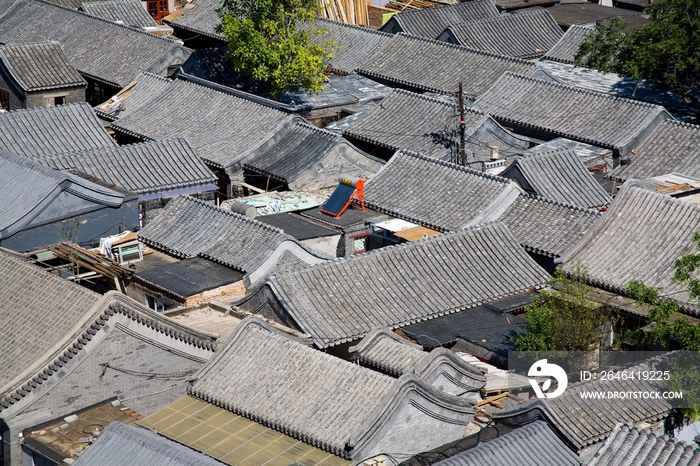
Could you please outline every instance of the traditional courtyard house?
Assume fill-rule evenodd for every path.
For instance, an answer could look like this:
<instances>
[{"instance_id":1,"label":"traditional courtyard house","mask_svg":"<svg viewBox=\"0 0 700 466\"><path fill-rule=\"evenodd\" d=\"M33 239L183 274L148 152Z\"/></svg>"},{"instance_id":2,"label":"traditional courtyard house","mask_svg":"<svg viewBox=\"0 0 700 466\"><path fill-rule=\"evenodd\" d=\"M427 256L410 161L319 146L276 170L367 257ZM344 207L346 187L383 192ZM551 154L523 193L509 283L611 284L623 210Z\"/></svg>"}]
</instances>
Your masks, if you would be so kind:
<instances>
[{"instance_id":1,"label":"traditional courtyard house","mask_svg":"<svg viewBox=\"0 0 700 466\"><path fill-rule=\"evenodd\" d=\"M309 185L322 186L332 186L337 184L337 180L340 175L349 175L367 180L383 166L384 162L361 151L339 135L313 126L306 123L294 123L276 140L262 146L249 158L243 163L244 180L249 184L266 190L297 190Z\"/></svg>"},{"instance_id":2,"label":"traditional courtyard house","mask_svg":"<svg viewBox=\"0 0 700 466\"><path fill-rule=\"evenodd\" d=\"M462 2L457 4L434 8L426 8L396 13L379 30L394 34L402 32L411 35L429 39L437 39L446 28L453 25L466 22L498 17L500 13L491 1L477 0L468 2Z\"/></svg>"},{"instance_id":3,"label":"traditional courtyard house","mask_svg":"<svg viewBox=\"0 0 700 466\"><path fill-rule=\"evenodd\" d=\"M624 294L627 283L632 280L641 280L647 285L663 290L662 294L677 302L682 312L697 316L700 309L697 303L691 300L686 288L674 282L674 263L684 255L697 252L692 236L697 232L700 224L700 205L654 192L644 183L637 180L628 180L623 186L601 221L559 260L563 265L565 271L573 273L578 262L586 268L588 282L593 286L615 293Z\"/></svg>"},{"instance_id":4,"label":"traditional courtyard house","mask_svg":"<svg viewBox=\"0 0 700 466\"><path fill-rule=\"evenodd\" d=\"M41 43L16 45L4 45L0 47L0 107L6 110L13 110L40 107L49 107L85 101L85 90L87 83L66 58L59 43L55 42L45 42Z\"/></svg>"},{"instance_id":5,"label":"traditional courtyard house","mask_svg":"<svg viewBox=\"0 0 700 466\"><path fill-rule=\"evenodd\" d=\"M214 202L217 178L206 166L185 139L163 140L63 154L36 160L42 164L57 170L74 171L86 174L138 195L140 227L144 226L155 217L170 199L181 194L194 195L203 200Z\"/></svg>"},{"instance_id":6,"label":"traditional courtyard house","mask_svg":"<svg viewBox=\"0 0 700 466\"><path fill-rule=\"evenodd\" d=\"M548 274L534 263L503 224L489 224L366 253L272 276L251 295L237 304L241 310L257 313L310 335L318 348L327 348L360 339L376 327L383 327L392 329L466 309L504 296L537 288L548 280ZM499 266L506 261L510 267ZM483 258L475 263L476 256Z\"/></svg>"},{"instance_id":7,"label":"traditional courtyard house","mask_svg":"<svg viewBox=\"0 0 700 466\"><path fill-rule=\"evenodd\" d=\"M492 116L502 124L513 127L515 132L546 140L559 136L614 150L615 159L626 156L633 150L638 150L663 121L671 119L671 115L662 107L551 82L507 72L503 74L493 86L474 102L473 107Z\"/></svg>"},{"instance_id":8,"label":"traditional courtyard house","mask_svg":"<svg viewBox=\"0 0 700 466\"><path fill-rule=\"evenodd\" d=\"M188 196L180 196L169 202L160 215L139 232L139 239L149 246L181 259L189 259L201 257L237 271L245 276L245 285L249 286L256 283L274 271L290 267L307 266L327 261L330 257L317 253L275 227L270 226L236 213Z\"/></svg>"},{"instance_id":9,"label":"traditional courtyard house","mask_svg":"<svg viewBox=\"0 0 700 466\"><path fill-rule=\"evenodd\" d=\"M0 246L17 251L25 252L66 241L92 246L98 244L101 236L119 233L138 224L137 199L133 194L119 192L76 175L51 169L34 161L7 151L0 151L0 197L3 201L0 205Z\"/></svg>"},{"instance_id":10,"label":"traditional courtyard house","mask_svg":"<svg viewBox=\"0 0 700 466\"><path fill-rule=\"evenodd\" d=\"M402 90L395 90L365 116L347 127L343 132L346 137L368 152L387 159L397 150L407 150L445 161L462 164L460 152L459 113L457 102L452 100L422 95ZM512 134L488 115L467 107L464 112L466 148L466 164L480 171L485 167L484 163L494 165L503 165L514 155L527 149L530 145L528 138Z\"/></svg>"},{"instance_id":11,"label":"traditional courtyard house","mask_svg":"<svg viewBox=\"0 0 700 466\"><path fill-rule=\"evenodd\" d=\"M563 33L548 11L543 9L520 14L499 16L473 21L451 24L439 35L437 39L470 48L523 59L532 59L541 57L561 39Z\"/></svg>"},{"instance_id":12,"label":"traditional courtyard house","mask_svg":"<svg viewBox=\"0 0 700 466\"><path fill-rule=\"evenodd\" d=\"M531 74L535 67L534 63L519 59L476 50L436 40L421 38L401 33L394 36L389 43L373 56L367 59L357 68L356 72L388 85L416 92L433 92L441 94L455 95L458 91L460 82L462 82L464 95L467 100L473 100L488 90L504 72L509 71L514 73Z\"/></svg>"},{"instance_id":13,"label":"traditional courtyard house","mask_svg":"<svg viewBox=\"0 0 700 466\"><path fill-rule=\"evenodd\" d=\"M52 155L58 153L67 153L99 148L116 147L116 143L101 124L88 104L82 103L55 107L39 108L28 110L0 113L0 149L9 151L22 156L33 159Z\"/></svg>"},{"instance_id":14,"label":"traditional courtyard house","mask_svg":"<svg viewBox=\"0 0 700 466\"><path fill-rule=\"evenodd\" d=\"M365 187L366 206L389 215L442 232L459 230L465 227L493 221L503 221L519 242L541 266L548 270L554 270L553 261L578 242L600 219L599 213L564 203L536 198L521 191L517 184L504 178L485 174L468 168L431 158L399 151ZM406 184L407 178L413 182Z\"/></svg>"},{"instance_id":15,"label":"traditional courtyard house","mask_svg":"<svg viewBox=\"0 0 700 466\"><path fill-rule=\"evenodd\" d=\"M675 121L668 121L659 126L656 132L652 135L644 146L628 157L621 160L621 165L614 169L610 175L613 179L623 182L630 178L643 179L674 173L691 177L700 177L700 167L698 163L698 145L700 141L700 127Z\"/></svg>"},{"instance_id":16,"label":"traditional courtyard house","mask_svg":"<svg viewBox=\"0 0 700 466\"><path fill-rule=\"evenodd\" d=\"M0 42L17 43L56 41L60 43L67 58L88 83L86 98L93 106L105 101L131 82L138 73L148 71L163 76L168 75L170 66L181 65L192 51L172 40L160 37L78 11L41 0L19 0L0 16Z\"/></svg>"},{"instance_id":17,"label":"traditional courtyard house","mask_svg":"<svg viewBox=\"0 0 700 466\"><path fill-rule=\"evenodd\" d=\"M187 328L149 310L116 291L101 295L56 276L11 254L0 252L0 309L13 309L12 313L0 313L0 338L3 342L0 364L0 412L4 463L9 465L26 464L37 453L23 443L23 430L28 436L34 426L53 421L60 429L64 418L93 405L119 399L141 415L148 415L182 397L185 391L185 384L214 353L215 339ZM28 341L42 343L28 345Z\"/></svg>"},{"instance_id":18,"label":"traditional courtyard house","mask_svg":"<svg viewBox=\"0 0 700 466\"><path fill-rule=\"evenodd\" d=\"M473 393L483 388L486 383L486 378L482 370L464 361L451 351L444 348L437 348L430 352L425 352L422 347L410 342L391 331L383 329L377 329L367 334L356 346L348 348L353 361L395 377L399 377L404 374L414 374L439 391L458 396Z\"/></svg>"},{"instance_id":19,"label":"traditional courtyard house","mask_svg":"<svg viewBox=\"0 0 700 466\"><path fill-rule=\"evenodd\" d=\"M259 318L249 317L241 323L215 358L200 373L188 392L190 396L198 399L217 407L271 429L270 440L280 438L276 431L299 441L299 447L278 453L274 441L270 451L258 453L252 462L264 464L266 456L282 454L287 464L298 460L303 464L304 447L306 443L342 459L358 461L386 452L400 452L405 456L430 449L461 438L464 430L474 417L474 409L470 401L441 392L413 374L405 374L397 379L343 360L312 348L305 342L273 328ZM223 461L239 463L256 448L237 449L245 440L228 438L228 445L216 452ZM172 425L174 419L151 423L147 417L144 421L168 437L168 424ZM207 426L203 425L199 438L206 437ZM191 447L198 449L198 441L189 442ZM196 418L190 418L189 423L197 423ZM230 452L228 459L222 456Z\"/></svg>"},{"instance_id":20,"label":"traditional courtyard house","mask_svg":"<svg viewBox=\"0 0 700 466\"><path fill-rule=\"evenodd\" d=\"M514 180L524 191L546 199L567 204L585 209L594 209L603 207L610 203L612 199L586 168L576 153L570 149L562 149L532 155L515 159L512 164L500 175L506 178Z\"/></svg>"},{"instance_id":21,"label":"traditional courtyard house","mask_svg":"<svg viewBox=\"0 0 700 466\"><path fill-rule=\"evenodd\" d=\"M122 143L156 140L179 137L185 138L198 155L218 177L220 192L227 197L233 197L240 192L239 183L243 181L242 163L265 143L271 143L284 133L283 129L291 122L304 121L299 117L266 105L279 105L275 102L201 80L197 83L182 79L177 79L162 87L163 83L153 83L162 91L149 95L140 92L138 97L146 99L135 107L133 101L111 126ZM173 112L179 116L176 120L171 119ZM227 121L225 126L220 121Z\"/></svg>"}]
</instances>

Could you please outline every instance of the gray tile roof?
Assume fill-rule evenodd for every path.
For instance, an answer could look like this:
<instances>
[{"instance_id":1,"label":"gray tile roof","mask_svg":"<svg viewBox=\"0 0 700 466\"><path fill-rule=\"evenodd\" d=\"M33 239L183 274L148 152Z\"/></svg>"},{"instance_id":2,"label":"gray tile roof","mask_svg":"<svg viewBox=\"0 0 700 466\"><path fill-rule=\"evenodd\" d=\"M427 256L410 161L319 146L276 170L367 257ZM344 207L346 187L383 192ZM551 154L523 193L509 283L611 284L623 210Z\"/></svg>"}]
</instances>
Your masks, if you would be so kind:
<instances>
[{"instance_id":1,"label":"gray tile roof","mask_svg":"<svg viewBox=\"0 0 700 466\"><path fill-rule=\"evenodd\" d=\"M383 165L383 161L358 150L338 134L318 128L307 123L296 122L273 144L262 152L247 160L243 166L249 170L280 181L288 185L289 189L299 189L306 185L319 183L317 180L334 183L342 173L366 179L375 174Z\"/></svg>"},{"instance_id":2,"label":"gray tile roof","mask_svg":"<svg viewBox=\"0 0 700 466\"><path fill-rule=\"evenodd\" d=\"M308 111L334 107L345 106L352 107L354 111L358 105L367 105L385 98L393 89L361 75L352 73L347 75L332 74L323 85L323 90L318 94L309 94L305 90L298 88L280 93L277 98L281 102L285 103L296 111Z\"/></svg>"},{"instance_id":3,"label":"gray tile roof","mask_svg":"<svg viewBox=\"0 0 700 466\"><path fill-rule=\"evenodd\" d=\"M502 214L497 219L505 223L521 245L528 251L549 257L560 257L569 249L577 244L587 233L591 232L602 219L602 215L598 212L576 207L523 194L514 200Z\"/></svg>"},{"instance_id":4,"label":"gray tile roof","mask_svg":"<svg viewBox=\"0 0 700 466\"><path fill-rule=\"evenodd\" d=\"M399 377L404 374L411 373L431 383L428 378L437 378L436 371L446 372L446 365L450 369L452 379L446 378L460 387L457 394L467 391L478 391L486 385L486 377L481 369L466 362L446 348L437 348L430 352L425 352L422 347L410 342L391 331L384 329L375 329L367 334L357 345L349 348L352 360L379 370L395 377Z\"/></svg>"},{"instance_id":5,"label":"gray tile roof","mask_svg":"<svg viewBox=\"0 0 700 466\"><path fill-rule=\"evenodd\" d=\"M480 223L494 211L501 211L521 192L514 182L454 164L423 156L399 151L365 186L365 204L378 211L441 231L452 231Z\"/></svg>"},{"instance_id":6,"label":"gray tile roof","mask_svg":"<svg viewBox=\"0 0 700 466\"><path fill-rule=\"evenodd\" d=\"M60 44L56 42L44 42L42 43L15 45L5 45L0 47L0 59L14 80L25 92L29 92L71 87L86 87L87 83L71 64L64 54Z\"/></svg>"},{"instance_id":7,"label":"gray tile roof","mask_svg":"<svg viewBox=\"0 0 700 466\"><path fill-rule=\"evenodd\" d=\"M337 47L333 53L334 57L330 61L330 66L334 71L342 73L351 73L371 57L379 53L392 39L393 35L366 28L321 18L317 18L313 24L305 24L300 27L326 30L329 33L318 36L311 36L313 40L321 44L333 39Z\"/></svg>"},{"instance_id":8,"label":"gray tile roof","mask_svg":"<svg viewBox=\"0 0 700 466\"><path fill-rule=\"evenodd\" d=\"M457 94L458 84L462 81L465 96L472 99L481 95L506 71L529 74L534 70L535 64L523 60L470 49L436 40L424 39L399 33L377 55L368 59L357 69L358 73L408 89L448 94Z\"/></svg>"},{"instance_id":9,"label":"gray tile roof","mask_svg":"<svg viewBox=\"0 0 700 466\"><path fill-rule=\"evenodd\" d=\"M677 300L682 310L696 314L700 311L698 304L689 302L689 296L685 288L673 283L674 263L685 254L696 252L695 244L691 241L692 234L697 231L700 224L700 205L656 193L646 189L638 180L628 180L621 189L600 223L582 239L580 243L563 257L565 270L569 270L577 260L587 268L587 279L591 284L614 292L623 293L627 283L632 280L641 280L648 286L663 288L661 295L668 295L670 299Z\"/></svg>"},{"instance_id":10,"label":"gray tile roof","mask_svg":"<svg viewBox=\"0 0 700 466\"><path fill-rule=\"evenodd\" d=\"M501 175L506 178L512 179L519 183L523 189L547 199L584 208L595 208L607 205L612 199L586 168L577 155L572 149L564 148L532 155L516 159Z\"/></svg>"},{"instance_id":11,"label":"gray tile roof","mask_svg":"<svg viewBox=\"0 0 700 466\"><path fill-rule=\"evenodd\" d=\"M653 423L666 417L673 405L667 400L639 397L620 400L611 398L583 399L581 392L653 392L667 390L663 382L638 379L621 379L598 380L569 387L563 394L551 399L534 399L492 413L492 417L496 422L517 425L537 419L544 420L576 449L580 450L587 446L604 440L619 422L636 424L643 422ZM636 365L625 367L627 371L647 371L666 366L662 356L648 360Z\"/></svg>"},{"instance_id":12,"label":"gray tile roof","mask_svg":"<svg viewBox=\"0 0 700 466\"><path fill-rule=\"evenodd\" d=\"M299 244L295 239L276 228L194 198L187 196L178 196L169 202L160 214L139 232L139 239L150 246L180 258L189 258L200 255L238 270L250 273L257 267L283 242Z\"/></svg>"},{"instance_id":13,"label":"gray tile roof","mask_svg":"<svg viewBox=\"0 0 700 466\"><path fill-rule=\"evenodd\" d=\"M181 28L185 30L223 41L224 39L222 35L216 32L216 28L220 24L220 20L216 11L219 7L219 0L197 0L194 4L193 8L187 11L180 17L170 22L172 26Z\"/></svg>"},{"instance_id":14,"label":"gray tile roof","mask_svg":"<svg viewBox=\"0 0 700 466\"><path fill-rule=\"evenodd\" d=\"M95 107L95 112L102 118L109 121L113 121L136 111L144 106L147 106L151 99L163 93L169 86L172 80L167 78L161 77L147 72L140 74L120 92L123 93L117 102L110 100Z\"/></svg>"},{"instance_id":15,"label":"gray tile roof","mask_svg":"<svg viewBox=\"0 0 700 466\"><path fill-rule=\"evenodd\" d=\"M38 217L54 201L65 192L75 195L97 206L119 207L124 199L124 195L80 177L46 167L34 161L7 151L0 151L0 206L0 239L6 238L20 231ZM69 213L76 207L62 203L55 208L62 209L53 213L56 218Z\"/></svg>"},{"instance_id":16,"label":"gray tile roof","mask_svg":"<svg viewBox=\"0 0 700 466\"><path fill-rule=\"evenodd\" d=\"M625 76L620 76L615 73L604 73L596 70L548 60L540 60L537 64L537 68L532 77L589 90L663 106L668 110L678 112L682 114L693 114L692 106L685 102L682 96L656 86L649 81L633 79Z\"/></svg>"},{"instance_id":17,"label":"gray tile roof","mask_svg":"<svg viewBox=\"0 0 700 466\"><path fill-rule=\"evenodd\" d=\"M499 16L498 10L490 0L473 0L445 6L419 9L412 11L401 12L394 15L381 29L388 32L404 32L416 36L431 39L435 39L449 26L469 21L475 21Z\"/></svg>"},{"instance_id":18,"label":"gray tile roof","mask_svg":"<svg viewBox=\"0 0 700 466\"><path fill-rule=\"evenodd\" d=\"M98 439L85 450L73 464L77 466L83 465L120 466L126 464L132 464L168 466L223 466L220 462L202 453L196 452L180 444L165 438L150 430L128 425L115 421L107 425Z\"/></svg>"},{"instance_id":19,"label":"gray tile roof","mask_svg":"<svg viewBox=\"0 0 700 466\"><path fill-rule=\"evenodd\" d=\"M99 148L113 147L117 145L99 121L91 107L86 103L81 103L54 107L46 107L0 113L0 150L7 150L29 158L37 158L58 153L67 153Z\"/></svg>"},{"instance_id":20,"label":"gray tile roof","mask_svg":"<svg viewBox=\"0 0 700 466\"><path fill-rule=\"evenodd\" d=\"M10 388L24 381L23 376L26 370L34 366L37 360L44 358L47 350L62 342L66 336L85 316L102 296L97 293L58 277L9 254L0 251L0 308L6 310L0 313L0 338L3 342L3 356L0 360L0 402L5 396Z\"/></svg>"},{"instance_id":21,"label":"gray tile roof","mask_svg":"<svg viewBox=\"0 0 700 466\"><path fill-rule=\"evenodd\" d=\"M540 57L557 43L563 34L561 29L550 15L547 10L537 10L526 13L500 16L481 20L450 25L440 36L439 40L444 40L467 47L503 55L525 59Z\"/></svg>"},{"instance_id":22,"label":"gray tile roof","mask_svg":"<svg viewBox=\"0 0 700 466\"><path fill-rule=\"evenodd\" d=\"M612 150L595 146L577 141L564 138L556 138L533 147L524 152L523 155L529 155L552 151L553 150L570 149L574 151L587 168L596 167L602 165L606 165L611 168L613 164L613 157Z\"/></svg>"},{"instance_id":23,"label":"gray tile roof","mask_svg":"<svg viewBox=\"0 0 700 466\"><path fill-rule=\"evenodd\" d=\"M538 465L577 466L582 463L581 459L566 446L548 426L545 422L536 421L493 440L480 443L475 447L438 462L434 466L507 466Z\"/></svg>"},{"instance_id":24,"label":"gray tile roof","mask_svg":"<svg viewBox=\"0 0 700 466\"><path fill-rule=\"evenodd\" d=\"M600 146L615 149L623 154L639 145L663 120L672 118L663 107L550 82L508 72L503 74L494 85L474 103L474 107L489 114L502 121L528 128L546 132Z\"/></svg>"},{"instance_id":25,"label":"gray tile roof","mask_svg":"<svg viewBox=\"0 0 700 466\"><path fill-rule=\"evenodd\" d=\"M73 170L94 176L137 194L158 193L184 188L217 183L217 178L199 158L196 153L184 139L173 139L92 150L69 154L63 154L37 160L42 164L57 170Z\"/></svg>"},{"instance_id":26,"label":"gray tile roof","mask_svg":"<svg viewBox=\"0 0 700 466\"><path fill-rule=\"evenodd\" d=\"M573 64L575 55L576 54L581 43L587 34L593 32L593 28L574 25L569 28L555 45L544 54L543 59L562 63Z\"/></svg>"},{"instance_id":27,"label":"gray tile roof","mask_svg":"<svg viewBox=\"0 0 700 466\"><path fill-rule=\"evenodd\" d=\"M200 157L212 165L219 167L227 167L233 165L295 117L282 112L239 97L197 84L178 79L174 81L162 92L152 97L149 102L132 111L111 124L114 129L136 137L153 140L180 137L184 137L197 152ZM176 120L171 117L177 115Z\"/></svg>"},{"instance_id":28,"label":"gray tile roof","mask_svg":"<svg viewBox=\"0 0 700 466\"><path fill-rule=\"evenodd\" d=\"M647 429L642 429L619 423L610 434L603 445L591 460L585 466L621 466L634 464L641 465L668 466L697 466L700 462L700 448L696 445L686 443L664 435L659 435Z\"/></svg>"},{"instance_id":29,"label":"gray tile roof","mask_svg":"<svg viewBox=\"0 0 700 466\"><path fill-rule=\"evenodd\" d=\"M122 294L114 291L100 295L81 286L52 274L48 271L9 254L0 251L0 309L11 309L13 312L0 312L0 339L3 343L4 356L0 361L0 414L28 397L45 395L46 381L50 388L56 388L56 381L67 376L65 367L77 356L85 356L82 351L99 331L109 332L115 325L110 319L117 318L123 324L133 323L132 332L141 333L139 344L176 348L197 364L202 364L216 348L215 339L178 323L139 304ZM79 403L68 399L66 406L56 407L54 412L68 408L64 416L84 407L76 408ZM90 395L102 394L100 402L109 397L97 388ZM139 392L141 387L131 385L130 390ZM74 394L73 400L80 399L81 394ZM151 402L160 400L160 397L152 397ZM147 395L158 395L152 392Z\"/></svg>"},{"instance_id":30,"label":"gray tile roof","mask_svg":"<svg viewBox=\"0 0 700 466\"><path fill-rule=\"evenodd\" d=\"M409 396L416 405L422 405L421 399L428 397L450 415L444 420L464 425L472 419L474 410L466 401L433 390L415 376L408 374L398 380L314 349L291 336L273 328L259 318L249 317L239 325L223 347L208 363L190 389L190 394L337 455L349 459L356 459L377 443L384 433L381 429ZM409 435L419 435L421 424L406 424L405 428Z\"/></svg>"},{"instance_id":31,"label":"gray tile roof","mask_svg":"<svg viewBox=\"0 0 700 466\"><path fill-rule=\"evenodd\" d=\"M455 161L459 156L459 114L456 103L403 90L395 90L365 117L350 125L343 133L347 137L352 138L391 150L407 150L448 161ZM468 163L474 163L478 161L488 161L490 152L489 145L497 145L502 156L507 157L521 152L529 147L529 141L506 130L486 114L470 108L465 108L465 126L467 158Z\"/></svg>"},{"instance_id":32,"label":"gray tile roof","mask_svg":"<svg viewBox=\"0 0 700 466\"><path fill-rule=\"evenodd\" d=\"M639 149L637 153L622 161L621 165L617 167L611 172L611 176L620 181L633 178L644 179L671 173L676 173L693 177L700 177L700 165L698 161L700 142L700 126L682 123L675 121L669 121L663 123L645 145Z\"/></svg>"},{"instance_id":33,"label":"gray tile roof","mask_svg":"<svg viewBox=\"0 0 700 466\"><path fill-rule=\"evenodd\" d=\"M507 295L542 285L550 277L523 250L503 224L488 224L393 247L383 248L379 250L271 277L260 291L272 292L283 306L283 312L290 316L304 332L309 333L318 347L325 347L359 339L376 327L395 328L412 323L455 312ZM240 306L245 307L255 303L246 299Z\"/></svg>"},{"instance_id":34,"label":"gray tile roof","mask_svg":"<svg viewBox=\"0 0 700 466\"><path fill-rule=\"evenodd\" d=\"M122 87L129 83L141 71L151 71L157 73L164 72L171 63L183 63L191 51L171 40L121 25L74 10L40 0L20 0L12 9L0 18L0 42L11 43L44 42L53 40L61 43L65 55L80 73L116 87Z\"/></svg>"},{"instance_id":35,"label":"gray tile roof","mask_svg":"<svg viewBox=\"0 0 700 466\"><path fill-rule=\"evenodd\" d=\"M124 25L138 28L143 27L155 27L157 24L139 0L110 0L108 1L101 1L81 3L80 10L92 15L114 22L121 21Z\"/></svg>"}]
</instances>

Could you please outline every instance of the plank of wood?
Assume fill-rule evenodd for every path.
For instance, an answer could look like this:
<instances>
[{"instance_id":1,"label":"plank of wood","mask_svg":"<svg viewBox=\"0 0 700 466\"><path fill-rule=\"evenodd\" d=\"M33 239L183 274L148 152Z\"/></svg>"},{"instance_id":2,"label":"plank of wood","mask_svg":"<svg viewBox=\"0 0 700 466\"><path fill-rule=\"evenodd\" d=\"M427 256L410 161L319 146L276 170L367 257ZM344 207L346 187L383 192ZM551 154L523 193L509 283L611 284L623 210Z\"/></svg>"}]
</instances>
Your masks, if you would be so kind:
<instances>
[{"instance_id":1,"label":"plank of wood","mask_svg":"<svg viewBox=\"0 0 700 466\"><path fill-rule=\"evenodd\" d=\"M491 403L501 398L508 396L508 392L504 392L490 397L488 397L478 402L475 406L476 407Z\"/></svg>"}]
</instances>

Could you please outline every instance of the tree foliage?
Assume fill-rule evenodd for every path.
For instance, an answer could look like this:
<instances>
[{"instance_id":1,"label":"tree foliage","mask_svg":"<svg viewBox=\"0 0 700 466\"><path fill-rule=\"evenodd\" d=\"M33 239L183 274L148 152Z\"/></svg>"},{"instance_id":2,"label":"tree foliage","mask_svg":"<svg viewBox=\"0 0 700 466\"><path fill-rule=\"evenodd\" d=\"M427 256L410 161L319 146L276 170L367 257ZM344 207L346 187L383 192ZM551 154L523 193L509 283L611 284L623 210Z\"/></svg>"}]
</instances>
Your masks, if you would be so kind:
<instances>
[{"instance_id":1,"label":"tree foliage","mask_svg":"<svg viewBox=\"0 0 700 466\"><path fill-rule=\"evenodd\" d=\"M227 57L232 64L234 70L255 81L265 83L271 95L276 96L280 91L294 87L300 87L313 92L319 92L326 77L324 73L327 61L332 57L333 41L324 42L311 36L322 36L326 31L311 28L299 27L300 24L309 24L314 22L318 8L316 0L223 0L218 12L221 22L217 30L225 37L227 44Z\"/></svg>"},{"instance_id":2,"label":"tree foliage","mask_svg":"<svg viewBox=\"0 0 700 466\"><path fill-rule=\"evenodd\" d=\"M605 307L586 299L587 286L585 282L585 270L580 266L578 272L569 277L560 269L556 270L550 282L550 290L543 291L533 299L533 303L525 308L525 319L526 325L524 331L513 336L511 340L518 351L538 352L547 351L589 351L599 345L604 336L605 325L609 318L608 311Z\"/></svg>"},{"instance_id":3,"label":"tree foliage","mask_svg":"<svg viewBox=\"0 0 700 466\"><path fill-rule=\"evenodd\" d=\"M639 29L631 30L620 18L613 18L607 25L597 27L594 33L588 35L581 45L576 55L575 64L628 76L635 79L644 79L680 94L700 113L700 103L693 91L698 89L700 82L700 0L658 0L651 3L645 11L649 16L649 23Z\"/></svg>"}]
</instances>

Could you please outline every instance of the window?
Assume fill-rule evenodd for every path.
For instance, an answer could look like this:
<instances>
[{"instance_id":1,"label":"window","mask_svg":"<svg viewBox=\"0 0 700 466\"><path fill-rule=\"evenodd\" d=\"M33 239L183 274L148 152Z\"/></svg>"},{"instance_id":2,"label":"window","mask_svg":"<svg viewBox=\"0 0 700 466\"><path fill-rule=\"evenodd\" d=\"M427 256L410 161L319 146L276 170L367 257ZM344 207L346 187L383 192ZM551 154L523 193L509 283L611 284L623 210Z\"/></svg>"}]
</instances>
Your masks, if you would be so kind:
<instances>
[{"instance_id":1,"label":"window","mask_svg":"<svg viewBox=\"0 0 700 466\"><path fill-rule=\"evenodd\" d=\"M66 103L66 97L64 96L54 97L54 106L63 105Z\"/></svg>"},{"instance_id":2,"label":"window","mask_svg":"<svg viewBox=\"0 0 700 466\"><path fill-rule=\"evenodd\" d=\"M166 310L165 302L164 304L160 299L153 297L149 295L146 295L148 304L148 307L156 311L157 312L162 312Z\"/></svg>"},{"instance_id":3,"label":"window","mask_svg":"<svg viewBox=\"0 0 700 466\"><path fill-rule=\"evenodd\" d=\"M367 251L367 242L370 234L366 234L354 235L349 237L352 241L352 246L353 254L363 253Z\"/></svg>"}]
</instances>

